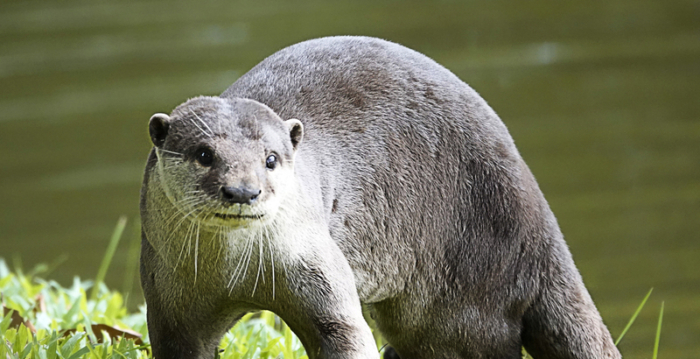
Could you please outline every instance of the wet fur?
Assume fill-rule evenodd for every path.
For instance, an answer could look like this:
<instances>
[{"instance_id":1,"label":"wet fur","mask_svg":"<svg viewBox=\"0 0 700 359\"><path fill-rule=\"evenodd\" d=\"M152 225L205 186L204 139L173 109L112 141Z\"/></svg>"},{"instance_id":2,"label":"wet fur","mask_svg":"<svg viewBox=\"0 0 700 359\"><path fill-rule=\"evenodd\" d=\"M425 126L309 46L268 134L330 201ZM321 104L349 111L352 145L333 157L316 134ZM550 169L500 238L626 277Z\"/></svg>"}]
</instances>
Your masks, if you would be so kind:
<instances>
[{"instance_id":1,"label":"wet fur","mask_svg":"<svg viewBox=\"0 0 700 359\"><path fill-rule=\"evenodd\" d=\"M273 137L272 144L285 147L287 181L270 182L265 189L278 210L263 223L244 227L202 225L211 220L212 189L192 187L194 197L188 199L184 189L174 198L166 192L212 173L196 169L166 141L162 150L151 151L142 189L142 282L148 305L149 332L156 357L211 358L223 333L248 310L269 309L281 315L301 338L311 358L377 358L360 311L360 302L370 311L379 328L401 358L519 358L522 344L536 358L616 358L620 357L576 269L551 210L502 122L484 100L452 73L421 54L384 40L358 37L337 37L307 41L282 50L257 65L217 98L198 98L175 109L168 140L213 142L231 161L256 153L236 140ZM294 151L281 119L300 118L304 128L302 142ZM264 115L249 122L225 117L252 112ZM205 208L193 214L181 208ZM161 173L181 173L166 180ZM228 138L211 139L214 131Z\"/></svg>"}]
</instances>

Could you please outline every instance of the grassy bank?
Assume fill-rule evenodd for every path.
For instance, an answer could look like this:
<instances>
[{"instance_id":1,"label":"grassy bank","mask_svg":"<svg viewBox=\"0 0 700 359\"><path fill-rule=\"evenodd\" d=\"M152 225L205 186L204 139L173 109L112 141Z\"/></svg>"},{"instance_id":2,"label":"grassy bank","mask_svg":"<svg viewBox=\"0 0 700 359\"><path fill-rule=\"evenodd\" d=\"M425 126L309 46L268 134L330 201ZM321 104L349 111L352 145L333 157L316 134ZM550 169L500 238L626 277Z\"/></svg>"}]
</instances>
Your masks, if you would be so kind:
<instances>
[{"instance_id":1,"label":"grassy bank","mask_svg":"<svg viewBox=\"0 0 700 359\"><path fill-rule=\"evenodd\" d=\"M130 359L151 358L146 321L145 305L140 306L138 311L130 313L127 309L123 293L108 289L103 282L126 224L126 219L120 218L114 231L94 281L75 278L70 286L65 287L55 281L43 278L42 274L50 271L48 265L40 265L25 273L19 265L11 271L6 262L0 257L0 291L3 309L0 324L0 358L25 359L89 359L126 358ZM279 318L270 312L248 314L225 335L220 345L219 359L255 359L282 358L301 359L307 357L301 342Z\"/></svg>"},{"instance_id":2,"label":"grassy bank","mask_svg":"<svg viewBox=\"0 0 700 359\"><path fill-rule=\"evenodd\" d=\"M79 359L126 358L133 359L150 357L145 312L145 306L133 314L127 311L122 294L107 288L104 284L86 281L75 278L71 286L65 287L54 281L43 279L39 275L46 266L41 266L28 273L24 273L20 270L10 271L4 260L0 259L0 290L2 297L4 317L0 323L0 358ZM301 344L288 327L269 311L258 314L245 316L224 338L221 344L220 358L227 359L284 358L307 358Z\"/></svg>"}]
</instances>

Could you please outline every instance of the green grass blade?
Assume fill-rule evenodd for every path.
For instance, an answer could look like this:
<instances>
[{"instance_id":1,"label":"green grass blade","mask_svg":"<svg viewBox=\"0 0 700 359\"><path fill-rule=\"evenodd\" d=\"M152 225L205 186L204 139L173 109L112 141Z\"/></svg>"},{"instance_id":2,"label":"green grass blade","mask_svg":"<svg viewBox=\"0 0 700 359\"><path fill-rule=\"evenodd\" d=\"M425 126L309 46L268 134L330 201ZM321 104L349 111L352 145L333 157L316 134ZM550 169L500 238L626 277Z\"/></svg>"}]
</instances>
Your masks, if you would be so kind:
<instances>
[{"instance_id":1,"label":"green grass blade","mask_svg":"<svg viewBox=\"0 0 700 359\"><path fill-rule=\"evenodd\" d=\"M653 288L651 288L646 295L643 300L638 307L625 327L618 338L617 339L614 344L617 346L618 344L624 336L636 319L638 315L644 306L647 300L650 296L653 290Z\"/></svg>"},{"instance_id":2,"label":"green grass blade","mask_svg":"<svg viewBox=\"0 0 700 359\"><path fill-rule=\"evenodd\" d=\"M284 337L284 346L283 353L284 359L294 359L295 355L294 357L292 346L292 333L291 329L286 323L283 327Z\"/></svg>"},{"instance_id":3,"label":"green grass blade","mask_svg":"<svg viewBox=\"0 0 700 359\"><path fill-rule=\"evenodd\" d=\"M664 303L662 300L657 327L655 342L654 347L653 355L652 359L657 359L658 350L660 338L660 335L662 323L664 308Z\"/></svg>"},{"instance_id":4,"label":"green grass blade","mask_svg":"<svg viewBox=\"0 0 700 359\"><path fill-rule=\"evenodd\" d=\"M10 325L12 321L12 316L13 310L10 310L4 317L0 323L0 338L4 338L4 333L6 332Z\"/></svg>"},{"instance_id":5,"label":"green grass blade","mask_svg":"<svg viewBox=\"0 0 700 359\"><path fill-rule=\"evenodd\" d=\"M78 359L82 357L90 352L90 349L87 347L82 347L70 356L68 359Z\"/></svg>"},{"instance_id":6,"label":"green grass blade","mask_svg":"<svg viewBox=\"0 0 700 359\"><path fill-rule=\"evenodd\" d=\"M141 234L140 227L136 226L132 226L135 228L132 240L130 242L127 256L126 267L123 284L123 290L125 305L129 308L129 302L133 288L133 283L136 276L136 271L139 267L140 248L141 240Z\"/></svg>"},{"instance_id":7,"label":"green grass blade","mask_svg":"<svg viewBox=\"0 0 700 359\"><path fill-rule=\"evenodd\" d=\"M113 257L122 234L126 225L127 220L125 216L122 216L118 221L109 243L108 247L99 269L91 294L90 299L92 300L96 300L99 288L105 277L109 266Z\"/></svg>"},{"instance_id":8,"label":"green grass blade","mask_svg":"<svg viewBox=\"0 0 700 359\"><path fill-rule=\"evenodd\" d=\"M43 278L48 278L51 273L62 264L68 260L68 255L64 253L59 256L53 261L49 264L46 270L42 275Z\"/></svg>"}]
</instances>

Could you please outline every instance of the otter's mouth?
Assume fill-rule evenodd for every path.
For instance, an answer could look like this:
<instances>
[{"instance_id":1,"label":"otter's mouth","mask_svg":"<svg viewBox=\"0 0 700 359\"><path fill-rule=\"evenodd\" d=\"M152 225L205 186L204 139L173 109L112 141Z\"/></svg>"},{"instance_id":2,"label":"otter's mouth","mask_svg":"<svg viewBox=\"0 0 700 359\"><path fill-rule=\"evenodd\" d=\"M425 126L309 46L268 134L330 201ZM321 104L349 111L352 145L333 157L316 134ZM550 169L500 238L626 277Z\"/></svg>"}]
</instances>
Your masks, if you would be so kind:
<instances>
[{"instance_id":1,"label":"otter's mouth","mask_svg":"<svg viewBox=\"0 0 700 359\"><path fill-rule=\"evenodd\" d=\"M262 219L264 216L264 214L256 215L233 214L229 214L215 213L214 216L225 220L238 219L243 219L247 220L254 219Z\"/></svg>"}]
</instances>

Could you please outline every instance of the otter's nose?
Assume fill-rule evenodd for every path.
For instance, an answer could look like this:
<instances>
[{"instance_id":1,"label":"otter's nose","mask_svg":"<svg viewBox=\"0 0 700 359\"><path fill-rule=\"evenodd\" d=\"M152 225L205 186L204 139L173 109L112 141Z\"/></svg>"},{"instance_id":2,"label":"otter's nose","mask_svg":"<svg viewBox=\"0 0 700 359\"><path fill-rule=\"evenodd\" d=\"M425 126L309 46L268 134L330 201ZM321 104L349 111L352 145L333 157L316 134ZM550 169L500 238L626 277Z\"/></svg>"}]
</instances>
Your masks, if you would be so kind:
<instances>
[{"instance_id":1,"label":"otter's nose","mask_svg":"<svg viewBox=\"0 0 700 359\"><path fill-rule=\"evenodd\" d=\"M261 192L261 189L254 189L243 187L222 186L221 191L222 199L226 202L233 204L246 204L250 205L255 201Z\"/></svg>"}]
</instances>

